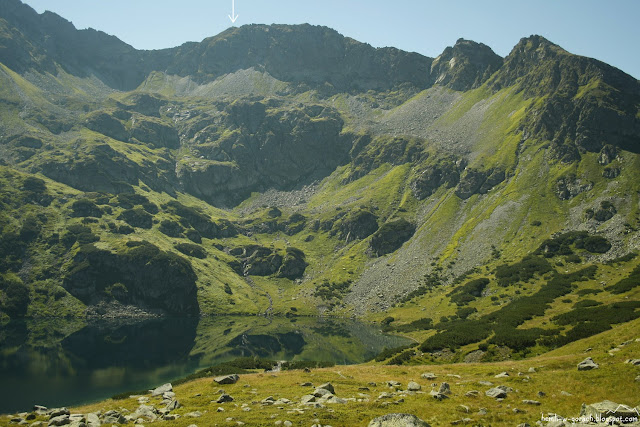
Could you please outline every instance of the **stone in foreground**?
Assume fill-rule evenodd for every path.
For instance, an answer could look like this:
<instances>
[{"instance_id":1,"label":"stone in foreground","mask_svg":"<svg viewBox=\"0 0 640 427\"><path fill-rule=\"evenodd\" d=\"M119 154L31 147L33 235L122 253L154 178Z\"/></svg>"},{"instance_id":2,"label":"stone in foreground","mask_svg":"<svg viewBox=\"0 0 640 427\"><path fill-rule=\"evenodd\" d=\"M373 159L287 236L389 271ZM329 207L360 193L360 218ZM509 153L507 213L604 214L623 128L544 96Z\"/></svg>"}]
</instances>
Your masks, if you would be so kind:
<instances>
[{"instance_id":1,"label":"stone in foreground","mask_svg":"<svg viewBox=\"0 0 640 427\"><path fill-rule=\"evenodd\" d=\"M223 385L230 384L234 384L239 380L239 376L236 374L232 374L230 375L221 376L213 378L215 383Z\"/></svg>"},{"instance_id":2,"label":"stone in foreground","mask_svg":"<svg viewBox=\"0 0 640 427\"><path fill-rule=\"evenodd\" d=\"M578 370L581 371L590 370L599 368L599 365L596 363L594 361L591 357L589 357L580 362L577 366Z\"/></svg>"},{"instance_id":3,"label":"stone in foreground","mask_svg":"<svg viewBox=\"0 0 640 427\"><path fill-rule=\"evenodd\" d=\"M430 427L429 424L414 415L408 414L392 413L394 414L387 414L383 416L375 418L369 423L368 427Z\"/></svg>"},{"instance_id":4,"label":"stone in foreground","mask_svg":"<svg viewBox=\"0 0 640 427\"><path fill-rule=\"evenodd\" d=\"M151 392L152 397L158 396L162 396L164 393L173 391L172 384L168 383L158 387Z\"/></svg>"}]
</instances>

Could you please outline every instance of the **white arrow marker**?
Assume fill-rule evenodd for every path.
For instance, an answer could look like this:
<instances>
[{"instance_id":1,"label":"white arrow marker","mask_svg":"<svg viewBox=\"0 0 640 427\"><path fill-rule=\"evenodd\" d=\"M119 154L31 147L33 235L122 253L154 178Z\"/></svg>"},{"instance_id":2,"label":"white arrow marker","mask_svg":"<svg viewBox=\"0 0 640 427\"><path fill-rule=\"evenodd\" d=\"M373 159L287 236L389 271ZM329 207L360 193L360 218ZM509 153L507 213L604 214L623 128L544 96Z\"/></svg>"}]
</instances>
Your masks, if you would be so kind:
<instances>
[{"instance_id":1,"label":"white arrow marker","mask_svg":"<svg viewBox=\"0 0 640 427\"><path fill-rule=\"evenodd\" d=\"M228 16L232 23L235 23L238 17L239 16L235 14L235 0L232 0L232 14Z\"/></svg>"}]
</instances>

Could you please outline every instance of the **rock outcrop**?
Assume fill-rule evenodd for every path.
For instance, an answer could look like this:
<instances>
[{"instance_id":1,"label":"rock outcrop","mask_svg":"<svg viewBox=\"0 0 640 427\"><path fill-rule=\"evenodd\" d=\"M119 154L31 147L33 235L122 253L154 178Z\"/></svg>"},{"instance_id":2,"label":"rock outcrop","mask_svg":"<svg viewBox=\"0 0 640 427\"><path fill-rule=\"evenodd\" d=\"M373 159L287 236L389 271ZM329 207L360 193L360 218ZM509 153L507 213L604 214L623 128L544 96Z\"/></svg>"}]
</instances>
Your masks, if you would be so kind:
<instances>
[{"instance_id":1,"label":"rock outcrop","mask_svg":"<svg viewBox=\"0 0 640 427\"><path fill-rule=\"evenodd\" d=\"M456 44L452 47L447 47L441 55L434 59L431 68L431 73L434 79L435 84L449 87L452 89L461 91L473 89L480 86L492 76L502 65L503 59L496 54L487 46L483 44L461 38L457 40Z\"/></svg>"},{"instance_id":2,"label":"rock outcrop","mask_svg":"<svg viewBox=\"0 0 640 427\"><path fill-rule=\"evenodd\" d=\"M172 253L162 251L154 245L146 242L130 242L127 246L114 252L96 248L93 244L81 246L75 255L64 278L63 285L68 292L88 305L95 305L103 301L115 300L121 303L138 306L151 310L159 310L168 314L196 315L200 312L197 300L196 275L188 261Z\"/></svg>"}]
</instances>

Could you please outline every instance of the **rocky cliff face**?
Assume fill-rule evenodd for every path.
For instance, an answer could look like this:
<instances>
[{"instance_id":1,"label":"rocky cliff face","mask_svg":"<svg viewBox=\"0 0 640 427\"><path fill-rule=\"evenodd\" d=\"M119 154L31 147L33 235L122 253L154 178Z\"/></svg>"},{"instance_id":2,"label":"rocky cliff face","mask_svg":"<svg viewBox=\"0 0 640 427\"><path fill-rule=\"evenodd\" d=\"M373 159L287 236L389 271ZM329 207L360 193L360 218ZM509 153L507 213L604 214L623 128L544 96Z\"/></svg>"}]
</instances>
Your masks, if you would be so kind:
<instances>
[{"instance_id":1,"label":"rocky cliff face","mask_svg":"<svg viewBox=\"0 0 640 427\"><path fill-rule=\"evenodd\" d=\"M637 80L617 69L594 59L573 55L540 36L532 36L521 40L507 57L499 71L491 78L489 85L496 89L514 86L527 97L548 96L541 105L532 107L526 125L530 135L553 141L558 157L575 161L578 151L599 152L607 143L635 152L640 150L640 131L637 114L640 103L640 87ZM572 150L572 155L565 157Z\"/></svg>"},{"instance_id":2,"label":"rocky cliff face","mask_svg":"<svg viewBox=\"0 0 640 427\"><path fill-rule=\"evenodd\" d=\"M130 241L125 248L114 253L98 249L92 245L86 245L79 248L64 278L63 286L72 295L89 305L98 305L102 302L116 301L123 304L131 304L151 311L174 315L197 315L199 311L195 281L197 277L188 261L176 255L162 251L150 243Z\"/></svg>"},{"instance_id":3,"label":"rocky cliff face","mask_svg":"<svg viewBox=\"0 0 640 427\"><path fill-rule=\"evenodd\" d=\"M502 65L503 59L496 54L487 46L481 43L477 43L469 40L459 39L453 47L447 47L442 54L433 61L430 71L435 84L449 87L453 89L462 91L477 88L490 78Z\"/></svg>"},{"instance_id":4,"label":"rocky cliff face","mask_svg":"<svg viewBox=\"0 0 640 427\"><path fill-rule=\"evenodd\" d=\"M299 108L288 108L284 106L268 107L264 102L236 102L213 114L205 113L191 120L190 128L199 128L210 122L211 124L194 133L188 144L196 157L183 158L178 167L178 176L187 190L215 204L234 205L243 200L253 191L264 191L270 188L289 189L325 176L347 161L352 142L350 136L341 134L343 122L336 110L318 105Z\"/></svg>"}]
</instances>

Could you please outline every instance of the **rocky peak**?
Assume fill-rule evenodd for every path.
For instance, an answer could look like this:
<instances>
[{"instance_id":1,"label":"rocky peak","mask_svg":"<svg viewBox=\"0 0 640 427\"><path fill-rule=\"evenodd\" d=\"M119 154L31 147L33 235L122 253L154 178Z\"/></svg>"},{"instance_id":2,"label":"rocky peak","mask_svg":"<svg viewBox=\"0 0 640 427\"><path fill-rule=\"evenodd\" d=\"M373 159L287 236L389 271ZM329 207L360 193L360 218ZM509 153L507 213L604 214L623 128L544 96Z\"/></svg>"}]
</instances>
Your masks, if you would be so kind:
<instances>
[{"instance_id":1,"label":"rocky peak","mask_svg":"<svg viewBox=\"0 0 640 427\"><path fill-rule=\"evenodd\" d=\"M442 54L433 61L431 68L431 75L435 82L437 84L449 87L455 90L469 90L480 86L495 72L499 69L503 62L502 58L493 52L491 48L483 44L460 38L453 47L447 47Z\"/></svg>"},{"instance_id":2,"label":"rocky peak","mask_svg":"<svg viewBox=\"0 0 640 427\"><path fill-rule=\"evenodd\" d=\"M429 86L429 70L432 60L421 55L388 48L377 49L344 36L327 27L307 25L261 25L253 24L227 30L198 44L189 44L176 48L173 55L168 51L170 65L166 67L167 73L192 76L201 81L211 81L225 74L251 68L263 70L279 80L308 88L321 88L330 92L377 89L384 90L407 82L423 90Z\"/></svg>"}]
</instances>

